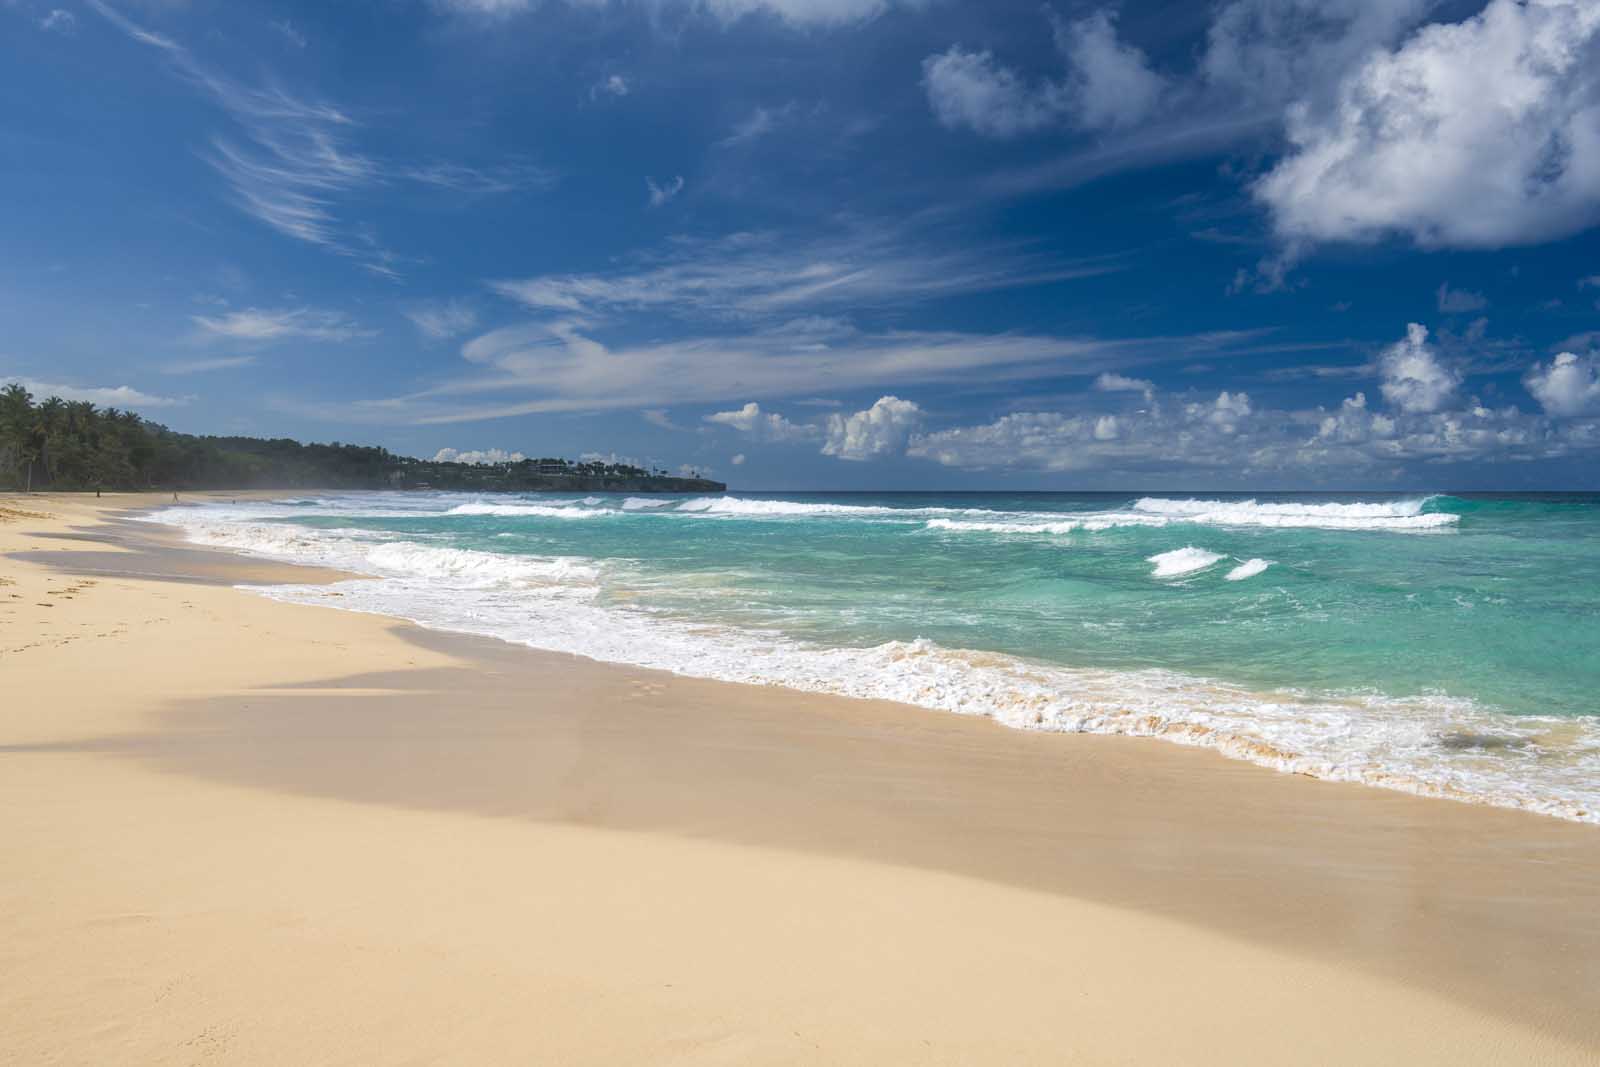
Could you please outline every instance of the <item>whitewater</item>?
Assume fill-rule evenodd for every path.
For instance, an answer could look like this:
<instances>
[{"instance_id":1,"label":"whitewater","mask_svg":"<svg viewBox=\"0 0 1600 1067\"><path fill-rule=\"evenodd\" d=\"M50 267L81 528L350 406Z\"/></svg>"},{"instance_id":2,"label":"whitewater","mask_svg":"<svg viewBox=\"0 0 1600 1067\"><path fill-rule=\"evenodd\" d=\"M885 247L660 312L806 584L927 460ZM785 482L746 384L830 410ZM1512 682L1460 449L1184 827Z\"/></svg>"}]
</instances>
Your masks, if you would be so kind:
<instances>
[{"instance_id":1,"label":"whitewater","mask_svg":"<svg viewBox=\"0 0 1600 1067\"><path fill-rule=\"evenodd\" d=\"M1590 650L1600 646L1600 498L1424 495L1222 496L1086 494L741 494L713 497L344 493L282 501L167 508L151 515L199 543L366 576L360 581L255 588L272 598L389 615L441 630L487 635L532 647L712 679L895 701L937 711L986 716L1012 728L1147 736L1207 748L1282 771L1600 823L1600 668Z\"/></svg>"}]
</instances>

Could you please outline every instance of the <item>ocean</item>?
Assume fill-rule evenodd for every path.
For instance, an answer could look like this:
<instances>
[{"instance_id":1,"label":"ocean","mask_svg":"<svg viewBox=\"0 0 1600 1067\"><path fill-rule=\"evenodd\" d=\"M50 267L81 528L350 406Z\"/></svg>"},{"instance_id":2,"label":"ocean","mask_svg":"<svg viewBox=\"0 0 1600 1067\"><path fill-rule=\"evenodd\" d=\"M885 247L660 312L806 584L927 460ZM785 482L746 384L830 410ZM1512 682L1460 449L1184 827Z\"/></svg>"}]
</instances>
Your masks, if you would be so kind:
<instances>
[{"instance_id":1,"label":"ocean","mask_svg":"<svg viewBox=\"0 0 1600 1067\"><path fill-rule=\"evenodd\" d=\"M1344 494L1234 495L1025 493L742 493L711 497L495 496L416 492L327 494L288 500L166 508L148 517L181 527L192 540L286 561L329 565L378 580L256 588L265 597L401 617L429 627L700 677L898 701L936 711L985 716L1017 729L1137 735L1200 746L1275 769L1600 823L1600 494Z\"/></svg>"}]
</instances>

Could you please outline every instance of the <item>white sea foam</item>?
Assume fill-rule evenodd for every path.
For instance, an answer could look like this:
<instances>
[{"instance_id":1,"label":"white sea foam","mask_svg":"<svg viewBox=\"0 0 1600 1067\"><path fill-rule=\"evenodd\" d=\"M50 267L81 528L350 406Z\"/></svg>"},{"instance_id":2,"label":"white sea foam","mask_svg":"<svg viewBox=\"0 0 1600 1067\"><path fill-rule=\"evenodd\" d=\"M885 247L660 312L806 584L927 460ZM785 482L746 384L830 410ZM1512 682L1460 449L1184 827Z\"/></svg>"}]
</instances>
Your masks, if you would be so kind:
<instances>
[{"instance_id":1,"label":"white sea foam","mask_svg":"<svg viewBox=\"0 0 1600 1067\"><path fill-rule=\"evenodd\" d=\"M1228 572L1224 577L1229 581L1241 581L1259 575L1272 565L1272 561L1258 558L1252 558L1241 563Z\"/></svg>"},{"instance_id":2,"label":"white sea foam","mask_svg":"<svg viewBox=\"0 0 1600 1067\"><path fill-rule=\"evenodd\" d=\"M1416 531L1439 529L1455 525L1460 519L1454 514L1422 511L1429 498L1378 503L1259 503L1254 500L1237 501L1186 499L1142 498L1133 505L1134 512L1167 520L1209 525L1344 530Z\"/></svg>"},{"instance_id":3,"label":"white sea foam","mask_svg":"<svg viewBox=\"0 0 1600 1067\"><path fill-rule=\"evenodd\" d=\"M959 520L936 518L926 521L926 529L951 531L960 533L971 532L1029 535L1056 535L1069 533L1084 528L1082 521L1070 520L1036 522L982 521Z\"/></svg>"},{"instance_id":4,"label":"white sea foam","mask_svg":"<svg viewBox=\"0 0 1600 1067\"><path fill-rule=\"evenodd\" d=\"M1097 670L1047 665L997 653L949 649L925 640L889 642L866 648L823 647L774 634L677 619L643 607L607 606L597 595L616 565L591 560L503 556L404 541L375 543L372 531L312 530L259 521L262 511L192 508L152 516L184 527L197 540L293 561L339 566L377 578L322 586L278 586L256 590L273 598L402 617L436 629L487 635L530 646L708 678L899 702L988 718L1022 729L1146 736L1201 746L1274 769L1452 799L1507 806L1600 825L1600 724L1571 718L1510 716L1442 695L1399 698L1261 692L1162 670ZM1171 554L1206 562L1171 573L1192 573L1222 558L1192 546Z\"/></svg>"},{"instance_id":5,"label":"white sea foam","mask_svg":"<svg viewBox=\"0 0 1600 1067\"><path fill-rule=\"evenodd\" d=\"M677 502L670 499L651 499L636 497L629 497L622 503L622 509L626 511L634 511L649 510L668 507Z\"/></svg>"},{"instance_id":6,"label":"white sea foam","mask_svg":"<svg viewBox=\"0 0 1600 1067\"><path fill-rule=\"evenodd\" d=\"M577 506L580 502L573 501L538 505L523 504L473 503L462 504L451 508L442 514L461 516L541 517L565 519L582 519L595 518L608 512Z\"/></svg>"},{"instance_id":7,"label":"white sea foam","mask_svg":"<svg viewBox=\"0 0 1600 1067\"><path fill-rule=\"evenodd\" d=\"M758 499L732 496L695 498L681 502L674 511L680 514L690 514L755 518L849 517L919 519L931 516L947 516L1004 517L1020 513L1000 512L979 508L923 507L903 507L845 504L826 502Z\"/></svg>"},{"instance_id":8,"label":"white sea foam","mask_svg":"<svg viewBox=\"0 0 1600 1067\"><path fill-rule=\"evenodd\" d=\"M1222 554L1191 546L1180 548L1148 557L1147 562L1155 564L1152 575L1158 578L1166 578L1180 576L1208 568L1224 558Z\"/></svg>"}]
</instances>

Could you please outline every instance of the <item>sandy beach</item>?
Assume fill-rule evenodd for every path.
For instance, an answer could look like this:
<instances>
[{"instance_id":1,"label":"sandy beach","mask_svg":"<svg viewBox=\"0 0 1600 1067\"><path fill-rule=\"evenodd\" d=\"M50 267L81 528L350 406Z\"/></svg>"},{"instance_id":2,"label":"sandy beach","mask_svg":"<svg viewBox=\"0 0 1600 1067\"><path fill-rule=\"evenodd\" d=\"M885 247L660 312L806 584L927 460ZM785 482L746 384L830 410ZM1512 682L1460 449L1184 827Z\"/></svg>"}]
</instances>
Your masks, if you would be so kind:
<instances>
[{"instance_id":1,"label":"sandy beach","mask_svg":"<svg viewBox=\"0 0 1600 1067\"><path fill-rule=\"evenodd\" d=\"M0 1058L14 1064L735 1063L1575 1063L1600 1059L1600 830L1551 818L1282 775L1203 751L1129 738L1031 734L917 708L688 679L425 630L390 618L268 601L232 586L338 577L195 548L126 515L164 497L0 496Z\"/></svg>"}]
</instances>

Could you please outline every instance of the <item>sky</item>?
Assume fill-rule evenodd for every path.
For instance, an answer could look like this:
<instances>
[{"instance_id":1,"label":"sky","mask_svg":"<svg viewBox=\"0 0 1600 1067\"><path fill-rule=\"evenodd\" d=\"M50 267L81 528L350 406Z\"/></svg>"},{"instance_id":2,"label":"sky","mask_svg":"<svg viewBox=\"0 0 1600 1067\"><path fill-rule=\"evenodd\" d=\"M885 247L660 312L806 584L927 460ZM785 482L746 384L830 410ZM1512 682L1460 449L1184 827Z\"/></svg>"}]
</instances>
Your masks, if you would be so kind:
<instances>
[{"instance_id":1,"label":"sky","mask_svg":"<svg viewBox=\"0 0 1600 1067\"><path fill-rule=\"evenodd\" d=\"M710 475L743 489L1600 489L1600 0L1221 0L1195 4L942 0L0 0L0 382L126 409L183 431L371 443L419 457L599 456Z\"/></svg>"}]
</instances>

